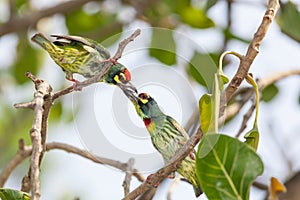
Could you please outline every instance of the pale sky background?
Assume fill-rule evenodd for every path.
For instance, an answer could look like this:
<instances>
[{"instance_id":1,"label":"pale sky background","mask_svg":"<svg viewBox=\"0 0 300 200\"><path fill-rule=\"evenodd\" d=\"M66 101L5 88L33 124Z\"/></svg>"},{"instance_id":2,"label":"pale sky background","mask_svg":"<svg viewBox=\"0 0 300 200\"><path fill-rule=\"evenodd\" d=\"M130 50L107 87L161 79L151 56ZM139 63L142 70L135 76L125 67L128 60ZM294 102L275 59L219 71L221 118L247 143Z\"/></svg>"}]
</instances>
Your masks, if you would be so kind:
<instances>
[{"instance_id":1,"label":"pale sky background","mask_svg":"<svg viewBox=\"0 0 300 200\"><path fill-rule=\"evenodd\" d=\"M152 147L149 137L141 121L136 115L133 108L119 89L103 84L97 84L74 94L64 96L64 105L71 110L73 106L79 109L75 122L67 125L63 122L49 126L48 141L60 141L90 150L97 154L126 162L131 155L137 159L135 167L144 172L154 171L162 165L162 160ZM179 122L184 125L197 104L197 100L205 92L202 88L188 81L183 68L184 59L180 59L178 64L175 68L165 67L153 58L147 57L147 46L151 32L147 24L140 22L133 22L122 37L125 38L137 28L142 28L142 34L126 48L124 55L119 61L132 71L132 82L142 91L148 92L158 101L165 113L172 116ZM285 160L278 147L284 148L287 157L293 161L293 170L298 171L300 167L299 151L300 107L298 103L300 79L296 76L277 82L281 92L273 101L267 104L262 102L260 107L259 124L261 136L258 152L265 164L264 174L257 179L267 185L270 177L274 176L283 181L289 176ZM82 200L105 199L120 199L124 196L122 184L125 174L112 168L96 164L77 156L59 151L52 151L46 154L41 175L42 199L62 199L63 194L68 199L74 199L77 195ZM281 33L276 23L272 23L269 31L260 48L260 52L250 70L256 78L262 78L277 72L290 69L299 68L300 45ZM222 45L221 35L214 30L197 30L187 27L177 28L178 38L177 52L184 58L190 58L193 52L189 45L204 50L213 51ZM252 1L239 1L244 3L233 3L233 25L234 33L243 37L251 38L259 25L265 10L261 3L252 3ZM39 76L49 82L56 91L61 84L71 85L65 78L61 70L47 55L47 61ZM7 48L0 48L0 67L5 68L11 63L16 43L14 35L8 35L0 38L0 45ZM46 21L42 31L48 35L55 33L66 34L68 30L64 26L63 17L57 15ZM31 82L25 87L15 89L21 92L18 96L7 89L7 99L13 103L31 99L33 90ZM172 196L174 200L185 199L195 199L191 185L181 181ZM220 2L210 10L209 15L218 24L225 25L225 2ZM247 106L236 119L223 129L224 134L235 135L240 126L242 117L248 108ZM7 182L6 187L19 188L24 169L18 168ZM247 45L239 42L231 42L227 50L233 50L242 54L246 53ZM159 188L155 200L166 199L166 192L172 180L167 180ZM232 64L226 68L225 73L232 77L237 67L238 61L231 56ZM265 193L253 188L249 199L263 199ZM141 184L133 177L131 190ZM37 1L40 6L48 6L49 1ZM0 1L0 17L5 14ZM109 48L113 54L117 48L117 44ZM120 119L129 121L125 125L119 122ZM248 130L250 129L253 118L250 118ZM140 161L145 157L150 158L145 162ZM203 200L207 198L203 194L199 199ZM114 151L105 152L110 148L114 148Z\"/></svg>"}]
</instances>

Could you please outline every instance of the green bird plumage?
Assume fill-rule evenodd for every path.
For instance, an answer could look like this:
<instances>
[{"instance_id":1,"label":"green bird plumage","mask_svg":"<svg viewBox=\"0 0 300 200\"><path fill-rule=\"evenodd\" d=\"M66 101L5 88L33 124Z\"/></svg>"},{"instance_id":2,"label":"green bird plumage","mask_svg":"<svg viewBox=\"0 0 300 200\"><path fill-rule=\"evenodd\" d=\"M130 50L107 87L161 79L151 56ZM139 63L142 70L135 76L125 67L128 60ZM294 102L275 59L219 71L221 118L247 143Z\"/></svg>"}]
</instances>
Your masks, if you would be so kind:
<instances>
[{"instance_id":1,"label":"green bird plumage","mask_svg":"<svg viewBox=\"0 0 300 200\"><path fill-rule=\"evenodd\" d=\"M46 36L41 33L37 33L30 39L39 45L49 53L50 57L54 60L56 64L60 66L65 73L67 79L76 82L76 81L73 77L73 73L77 73L80 74L86 78L89 78L93 76L102 69L106 61L111 60L109 52L100 44L90 39L77 36L57 35L50 35L58 39L53 42L50 41ZM126 83L131 80L131 76L129 70L120 63L115 63L110 69L107 74L105 74L101 81L111 84Z\"/></svg>"},{"instance_id":2,"label":"green bird plumage","mask_svg":"<svg viewBox=\"0 0 300 200\"><path fill-rule=\"evenodd\" d=\"M175 154L178 149L182 147L189 138L188 134L186 132L180 125L176 120L171 117L164 114L160 109L156 101L152 97L145 93L140 93L138 96L137 101L131 101L134 103L136 110L138 114L142 119L151 137L151 140L155 148L159 151L162 156L164 161L166 165ZM202 194L199 181L196 175L195 162L195 158L191 155L185 158L182 162L180 166L177 170L185 179L193 185L196 197Z\"/></svg>"}]
</instances>

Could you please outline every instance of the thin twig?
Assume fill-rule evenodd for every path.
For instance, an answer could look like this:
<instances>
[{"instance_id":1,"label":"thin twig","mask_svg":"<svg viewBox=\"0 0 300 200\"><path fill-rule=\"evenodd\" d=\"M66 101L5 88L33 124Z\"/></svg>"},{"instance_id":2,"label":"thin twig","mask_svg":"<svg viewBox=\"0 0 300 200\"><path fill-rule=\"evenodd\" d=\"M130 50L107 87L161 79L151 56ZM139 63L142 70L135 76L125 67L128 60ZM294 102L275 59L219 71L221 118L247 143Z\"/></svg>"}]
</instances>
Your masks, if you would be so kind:
<instances>
[{"instance_id":1,"label":"thin twig","mask_svg":"<svg viewBox=\"0 0 300 200\"><path fill-rule=\"evenodd\" d=\"M19 142L19 148L16 154L10 161L5 168L3 168L1 173L0 176L0 188L4 186L5 182L6 182L10 175L13 171L24 159L25 158L30 156L32 148L30 146L29 148L23 145L24 143L25 142L21 139Z\"/></svg>"},{"instance_id":2,"label":"thin twig","mask_svg":"<svg viewBox=\"0 0 300 200\"><path fill-rule=\"evenodd\" d=\"M131 200L135 199L140 195L156 185L158 183L159 183L166 177L171 173L177 170L177 169L180 165L182 161L191 151L199 141L202 137L203 134L201 129L199 127L197 131L197 132L193 134L193 136L187 141L183 147L176 151L175 156L169 161L171 162L159 170L149 178L149 180L143 183L138 187L127 195L123 200Z\"/></svg>"},{"instance_id":3,"label":"thin twig","mask_svg":"<svg viewBox=\"0 0 300 200\"><path fill-rule=\"evenodd\" d=\"M232 8L233 0L227 0L226 3L227 3L226 12L226 26L224 31L229 32L227 33L231 33L232 23ZM230 39L227 35L228 34L224 34L222 50L221 52L225 51L227 49L228 43Z\"/></svg>"},{"instance_id":4,"label":"thin twig","mask_svg":"<svg viewBox=\"0 0 300 200\"><path fill-rule=\"evenodd\" d=\"M99 164L108 165L118 169L125 172L127 168L128 163L124 163L111 159L97 156L87 151L83 150L71 145L63 143L56 142L46 143L46 151L54 150L54 149L58 150L62 150L67 152L70 153L76 154L94 162ZM135 174L139 174L138 177L142 177L136 169L133 169L134 172L133 175L136 176Z\"/></svg>"},{"instance_id":5,"label":"thin twig","mask_svg":"<svg viewBox=\"0 0 300 200\"><path fill-rule=\"evenodd\" d=\"M300 69L291 69L286 71L278 72L272 75L265 78L261 79L258 80L258 84L261 89L263 89L268 86L278 81L290 76L295 75L300 75Z\"/></svg>"},{"instance_id":6,"label":"thin twig","mask_svg":"<svg viewBox=\"0 0 300 200\"><path fill-rule=\"evenodd\" d=\"M21 32L27 30L31 26L35 26L36 23L42 18L50 16L58 13L63 14L65 14L77 9L81 7L88 2L94 1L92 0L74 0L72 1L68 1L52 7L48 8L35 12L30 12L30 14L20 17L15 17L11 16L10 20L1 26L0 27L0 36L10 33L15 32Z\"/></svg>"},{"instance_id":7,"label":"thin twig","mask_svg":"<svg viewBox=\"0 0 300 200\"><path fill-rule=\"evenodd\" d=\"M127 166L124 180L122 184L122 185L124 188L124 196L126 196L130 191L130 184L132 176L132 172L134 163L134 159L132 158L130 158L127 163Z\"/></svg>"},{"instance_id":8,"label":"thin twig","mask_svg":"<svg viewBox=\"0 0 300 200\"><path fill-rule=\"evenodd\" d=\"M183 176L180 175L176 176L169 189L168 188L167 196L167 200L172 200L171 196L175 189L179 183L182 177Z\"/></svg>"},{"instance_id":9,"label":"thin twig","mask_svg":"<svg viewBox=\"0 0 300 200\"><path fill-rule=\"evenodd\" d=\"M292 75L300 75L300 70L298 69L294 69L292 70L281 72L274 74L273 75L263 79L258 80L258 84L260 87L260 89L262 89L275 82L285 78ZM247 123L250 118L252 114L255 109L255 105L256 105L255 101L253 101L251 106L243 118L243 121L239 130L235 137L239 137L241 133L242 133L247 126Z\"/></svg>"},{"instance_id":10,"label":"thin twig","mask_svg":"<svg viewBox=\"0 0 300 200\"><path fill-rule=\"evenodd\" d=\"M8 1L9 11L9 20L7 21L11 21L13 19L14 15L16 9L15 0L10 0Z\"/></svg>"},{"instance_id":11,"label":"thin twig","mask_svg":"<svg viewBox=\"0 0 300 200\"><path fill-rule=\"evenodd\" d=\"M248 101L253 96L254 92L252 88L247 87L245 88L241 88L236 92L234 94L235 96L240 95L242 98L238 101L232 104L227 106L226 111L223 116L219 118L219 124L221 124L235 116ZM261 90L270 85L277 82L290 76L296 75L300 75L300 70L298 69L292 69L286 71L278 72L264 78L259 79L257 82Z\"/></svg>"},{"instance_id":12,"label":"thin twig","mask_svg":"<svg viewBox=\"0 0 300 200\"><path fill-rule=\"evenodd\" d=\"M222 96L221 106L221 110L225 110L223 109L222 109L231 98L234 92L235 92L247 75L252 63L258 54L260 45L266 34L279 8L279 4L278 0L269 0L267 7L267 9L265 13L262 21L249 46L246 55L242 57L242 58L237 71L233 78L226 89Z\"/></svg>"},{"instance_id":13,"label":"thin twig","mask_svg":"<svg viewBox=\"0 0 300 200\"><path fill-rule=\"evenodd\" d=\"M102 78L111 67L113 64L112 62L108 62L104 65L103 69L94 76L78 84L78 87L82 88L90 85L93 83L95 83L102 79ZM139 29L137 29L132 35L125 39L120 43L119 42L119 47L117 51L113 57L116 61L117 60L121 57L124 50L127 45L132 41L140 34L141 30ZM62 90L55 93L54 94L52 98L53 101L61 96L65 95L74 91L74 87L72 86Z\"/></svg>"},{"instance_id":14,"label":"thin twig","mask_svg":"<svg viewBox=\"0 0 300 200\"><path fill-rule=\"evenodd\" d=\"M246 113L244 114L242 123L239 130L238 131L235 137L237 137L238 138L243 131L247 128L247 124L255 109L256 105L256 103L254 99L253 99L252 103L250 107Z\"/></svg>"},{"instance_id":15,"label":"thin twig","mask_svg":"<svg viewBox=\"0 0 300 200\"><path fill-rule=\"evenodd\" d=\"M241 87L241 94L238 90L235 94L236 95L239 93L239 96L241 96L241 99L227 106L225 111L223 115L219 118L219 124L223 124L224 123L228 120L232 118L238 114L242 108L249 100L253 95L254 93L253 89L249 87L245 88L242 88ZM246 90L242 91L243 89L244 89Z\"/></svg>"},{"instance_id":16,"label":"thin twig","mask_svg":"<svg viewBox=\"0 0 300 200\"><path fill-rule=\"evenodd\" d=\"M18 109L19 108L25 108L34 109L35 104L34 103L36 102L32 101L30 102L20 103L14 104L14 107Z\"/></svg>"},{"instance_id":17,"label":"thin twig","mask_svg":"<svg viewBox=\"0 0 300 200\"><path fill-rule=\"evenodd\" d=\"M118 161L106 158L97 156L89 152L68 144L57 142L46 143L46 151L56 150L60 150L78 155L96 163L104 165L108 165L125 172L127 169L128 164L127 163L123 163ZM32 151L32 146L25 146L21 145L20 146L21 142L20 140L19 149L17 153L11 160L5 168L4 168L0 174L0 187L3 187L8 178L17 166L21 163L28 157L31 155ZM141 175L137 169L133 168L132 171L132 175L136 177L139 181L143 182L145 180L143 176Z\"/></svg>"},{"instance_id":18,"label":"thin twig","mask_svg":"<svg viewBox=\"0 0 300 200\"><path fill-rule=\"evenodd\" d=\"M267 191L268 190L268 186L262 183L258 182L255 181L255 183L254 181L252 185L257 188L263 190Z\"/></svg>"}]
</instances>

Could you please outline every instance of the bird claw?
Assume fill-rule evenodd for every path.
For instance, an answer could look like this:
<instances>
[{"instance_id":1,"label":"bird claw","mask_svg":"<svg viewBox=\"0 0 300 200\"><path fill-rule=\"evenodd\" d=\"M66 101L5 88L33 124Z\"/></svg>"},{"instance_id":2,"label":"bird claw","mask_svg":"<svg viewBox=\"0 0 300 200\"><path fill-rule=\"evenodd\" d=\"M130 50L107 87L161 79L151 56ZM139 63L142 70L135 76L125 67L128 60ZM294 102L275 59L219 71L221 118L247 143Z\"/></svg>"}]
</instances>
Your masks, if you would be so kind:
<instances>
[{"instance_id":1,"label":"bird claw","mask_svg":"<svg viewBox=\"0 0 300 200\"><path fill-rule=\"evenodd\" d=\"M80 82L75 82L73 85L73 89L76 91L82 91L82 86L78 85Z\"/></svg>"},{"instance_id":2,"label":"bird claw","mask_svg":"<svg viewBox=\"0 0 300 200\"><path fill-rule=\"evenodd\" d=\"M146 182L149 184L151 184L151 177L155 174L151 174L146 178ZM158 187L159 183L157 183L153 186L156 188Z\"/></svg>"},{"instance_id":3,"label":"bird claw","mask_svg":"<svg viewBox=\"0 0 300 200\"><path fill-rule=\"evenodd\" d=\"M73 78L67 78L68 80L73 82L73 89L76 91L81 91L82 90L82 86L78 85L81 83L79 81Z\"/></svg>"},{"instance_id":4,"label":"bird claw","mask_svg":"<svg viewBox=\"0 0 300 200\"><path fill-rule=\"evenodd\" d=\"M189 157L193 160L197 159L195 157L194 151L192 151L189 153Z\"/></svg>"},{"instance_id":5,"label":"bird claw","mask_svg":"<svg viewBox=\"0 0 300 200\"><path fill-rule=\"evenodd\" d=\"M193 160L197 159L195 157L195 150L194 149L189 153L189 157ZM179 140L178 143L182 145L185 143Z\"/></svg>"},{"instance_id":6,"label":"bird claw","mask_svg":"<svg viewBox=\"0 0 300 200\"><path fill-rule=\"evenodd\" d=\"M110 58L105 60L101 61L103 62L111 62L114 64L112 65L117 65L118 64L117 60L113 58Z\"/></svg>"},{"instance_id":7,"label":"bird claw","mask_svg":"<svg viewBox=\"0 0 300 200\"><path fill-rule=\"evenodd\" d=\"M167 178L172 179L176 178L175 177L175 172L173 172L167 176Z\"/></svg>"}]
</instances>

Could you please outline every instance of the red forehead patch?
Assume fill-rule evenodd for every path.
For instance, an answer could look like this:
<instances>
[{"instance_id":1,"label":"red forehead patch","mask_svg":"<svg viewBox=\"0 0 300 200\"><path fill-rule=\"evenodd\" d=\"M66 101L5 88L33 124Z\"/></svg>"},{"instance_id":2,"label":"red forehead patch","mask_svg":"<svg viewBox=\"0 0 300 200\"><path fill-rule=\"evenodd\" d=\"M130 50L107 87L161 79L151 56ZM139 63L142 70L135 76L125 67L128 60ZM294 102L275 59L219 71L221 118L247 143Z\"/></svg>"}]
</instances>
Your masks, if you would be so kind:
<instances>
[{"instance_id":1,"label":"red forehead patch","mask_svg":"<svg viewBox=\"0 0 300 200\"><path fill-rule=\"evenodd\" d=\"M126 68L124 72L126 80L126 81L130 81L131 79L131 74L129 70L127 69Z\"/></svg>"},{"instance_id":2,"label":"red forehead patch","mask_svg":"<svg viewBox=\"0 0 300 200\"><path fill-rule=\"evenodd\" d=\"M148 99L148 95L145 93L141 93L137 96L139 96L139 98L144 99Z\"/></svg>"}]
</instances>

